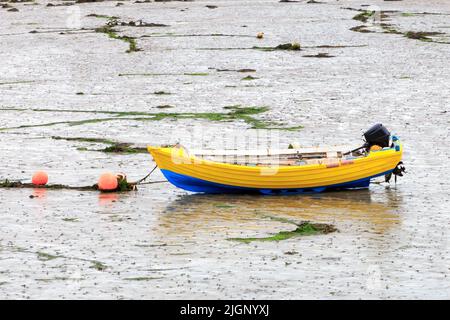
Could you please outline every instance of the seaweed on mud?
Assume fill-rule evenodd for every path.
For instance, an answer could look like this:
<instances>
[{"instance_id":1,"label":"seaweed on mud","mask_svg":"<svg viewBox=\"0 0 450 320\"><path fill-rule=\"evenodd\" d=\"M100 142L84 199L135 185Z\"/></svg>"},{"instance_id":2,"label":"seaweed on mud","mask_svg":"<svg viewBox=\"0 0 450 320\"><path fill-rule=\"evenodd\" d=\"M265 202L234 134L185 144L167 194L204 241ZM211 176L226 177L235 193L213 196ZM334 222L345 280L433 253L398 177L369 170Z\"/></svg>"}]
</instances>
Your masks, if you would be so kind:
<instances>
[{"instance_id":1,"label":"seaweed on mud","mask_svg":"<svg viewBox=\"0 0 450 320\"><path fill-rule=\"evenodd\" d=\"M114 190L107 191L99 190L98 185L96 184L88 186L71 186L59 184L47 185L35 185L32 183L23 183L20 181L10 181L7 179L0 182L0 188L19 188L23 189L25 188L40 189L63 190L93 191L112 192L119 192L132 191L137 190L137 186L138 182L128 182L124 175L117 175L118 187ZM29 196L31 199L35 198L34 194Z\"/></svg>"},{"instance_id":2,"label":"seaweed on mud","mask_svg":"<svg viewBox=\"0 0 450 320\"><path fill-rule=\"evenodd\" d=\"M289 51L297 51L301 50L301 45L297 42L292 42L294 43L290 43L280 44L274 47L260 47L256 46L252 47L252 49L256 49L266 51L284 50Z\"/></svg>"},{"instance_id":3,"label":"seaweed on mud","mask_svg":"<svg viewBox=\"0 0 450 320\"><path fill-rule=\"evenodd\" d=\"M28 3L36 1L34 0L2 0L1 2L19 3Z\"/></svg>"},{"instance_id":4,"label":"seaweed on mud","mask_svg":"<svg viewBox=\"0 0 450 320\"><path fill-rule=\"evenodd\" d=\"M390 34L403 34L402 32L398 30L393 26L391 24L381 23L380 26L382 27L383 31L383 33Z\"/></svg>"},{"instance_id":5,"label":"seaweed on mud","mask_svg":"<svg viewBox=\"0 0 450 320\"><path fill-rule=\"evenodd\" d=\"M37 81L31 80L23 80L19 81L14 81L0 82L0 85L5 85L22 84L30 83L34 83Z\"/></svg>"},{"instance_id":6,"label":"seaweed on mud","mask_svg":"<svg viewBox=\"0 0 450 320\"><path fill-rule=\"evenodd\" d=\"M143 50L137 46L136 38L130 36L122 35L118 35L116 30L113 28L119 25L130 25L130 21L129 23L120 22L118 17L114 16L107 16L94 14L93 16L97 17L106 18L108 22L104 25L95 29L95 32L107 34L109 38L120 40L124 41L124 42L128 43L129 47L126 53L136 52L141 51ZM137 26L136 23L132 22L134 26ZM138 26L142 26L142 23ZM144 25L147 26L149 25Z\"/></svg>"},{"instance_id":7,"label":"seaweed on mud","mask_svg":"<svg viewBox=\"0 0 450 320\"><path fill-rule=\"evenodd\" d=\"M369 18L373 16L375 13L375 11L371 11L365 10L361 12L353 17L353 20L359 20L357 21L367 22Z\"/></svg>"},{"instance_id":8,"label":"seaweed on mud","mask_svg":"<svg viewBox=\"0 0 450 320\"><path fill-rule=\"evenodd\" d=\"M332 49L349 48L354 48L367 47L367 45L320 45L316 46L309 46L306 48L317 48L322 49L320 48L327 49Z\"/></svg>"},{"instance_id":9,"label":"seaweed on mud","mask_svg":"<svg viewBox=\"0 0 450 320\"><path fill-rule=\"evenodd\" d=\"M444 33L438 32L421 32L409 31L405 33L404 36L408 38L417 40L429 42L434 40L433 39L429 37L432 36L441 35Z\"/></svg>"},{"instance_id":10,"label":"seaweed on mud","mask_svg":"<svg viewBox=\"0 0 450 320\"><path fill-rule=\"evenodd\" d=\"M331 55L328 53L317 53L319 54L311 55L303 55L303 57L318 58L331 58L336 56Z\"/></svg>"},{"instance_id":11,"label":"seaweed on mud","mask_svg":"<svg viewBox=\"0 0 450 320\"><path fill-rule=\"evenodd\" d=\"M156 108L161 109L165 109L174 108L174 106L170 105L160 105L156 106Z\"/></svg>"},{"instance_id":12,"label":"seaweed on mud","mask_svg":"<svg viewBox=\"0 0 450 320\"><path fill-rule=\"evenodd\" d=\"M201 72L198 72L194 73L185 73L182 75L195 76L207 76L210 74L208 73Z\"/></svg>"},{"instance_id":13,"label":"seaweed on mud","mask_svg":"<svg viewBox=\"0 0 450 320\"><path fill-rule=\"evenodd\" d=\"M153 94L158 95L168 95L172 94L170 92L160 91L157 91L153 92Z\"/></svg>"},{"instance_id":14,"label":"seaweed on mud","mask_svg":"<svg viewBox=\"0 0 450 320\"><path fill-rule=\"evenodd\" d=\"M76 0L76 3L80 4L85 3L101 2L106 1L104 0Z\"/></svg>"},{"instance_id":15,"label":"seaweed on mud","mask_svg":"<svg viewBox=\"0 0 450 320\"><path fill-rule=\"evenodd\" d=\"M409 12L405 12L401 14L401 15L406 17L422 15L450 15L450 13L434 12L412 12L414 13Z\"/></svg>"},{"instance_id":16,"label":"seaweed on mud","mask_svg":"<svg viewBox=\"0 0 450 320\"><path fill-rule=\"evenodd\" d=\"M62 190L62 189L75 190L83 191L94 190L98 190L97 185L78 187L73 187L65 185L57 184L52 185L38 186L31 183L23 183L19 181L11 181L7 179L5 180L0 181L0 188L19 188L23 189L24 188L43 189ZM34 196L30 196L30 198L34 198Z\"/></svg>"},{"instance_id":17,"label":"seaweed on mud","mask_svg":"<svg viewBox=\"0 0 450 320\"><path fill-rule=\"evenodd\" d=\"M73 137L66 137L52 136L52 139L58 140L75 141L79 142L96 143L101 143L109 145L103 149L93 149L95 150L84 148L79 151L97 151L109 153L146 153L148 149L141 147L135 147L131 145L133 144L113 141L109 139L99 138L95 138Z\"/></svg>"},{"instance_id":18,"label":"seaweed on mud","mask_svg":"<svg viewBox=\"0 0 450 320\"><path fill-rule=\"evenodd\" d=\"M39 278L33 279L36 281L48 283L52 281L63 281L72 280L71 278L67 277L56 277L52 278Z\"/></svg>"},{"instance_id":19,"label":"seaweed on mud","mask_svg":"<svg viewBox=\"0 0 450 320\"><path fill-rule=\"evenodd\" d=\"M59 257L60 256L53 255L43 252L37 252L37 256L39 260L43 261L47 261L55 259Z\"/></svg>"},{"instance_id":20,"label":"seaweed on mud","mask_svg":"<svg viewBox=\"0 0 450 320\"><path fill-rule=\"evenodd\" d=\"M101 18L110 20L115 19L119 19L119 17L115 16L111 16L99 14L94 13L86 15L86 17L90 17Z\"/></svg>"},{"instance_id":21,"label":"seaweed on mud","mask_svg":"<svg viewBox=\"0 0 450 320\"><path fill-rule=\"evenodd\" d=\"M251 76L252 75L249 75L241 79L242 80L247 81L259 79L259 78Z\"/></svg>"},{"instance_id":22,"label":"seaweed on mud","mask_svg":"<svg viewBox=\"0 0 450 320\"><path fill-rule=\"evenodd\" d=\"M381 28L381 32L387 34L395 34L402 35L407 38L427 42L431 42L448 44L450 42L436 41L430 37L440 35L444 35L444 33L440 32L409 31L403 32L399 30L393 25L385 22L382 22L378 24ZM371 11L349 8L343 8L352 10L363 11L353 18L353 19L362 21L367 23L367 19L372 16L376 12ZM377 33L377 31L369 29L369 27L365 25L360 25L350 28L351 32L352 31L364 33ZM395 13L398 11L392 10L389 11L385 10L380 12L380 16L381 22L389 18L389 14ZM433 13L428 13L425 12L421 13L401 13L401 16L410 16L418 14L435 14Z\"/></svg>"},{"instance_id":23,"label":"seaweed on mud","mask_svg":"<svg viewBox=\"0 0 450 320\"><path fill-rule=\"evenodd\" d=\"M51 138L55 140L77 141L80 142L99 143L110 144L114 144L115 142L111 140L102 138L95 138L75 137L68 137L52 136Z\"/></svg>"},{"instance_id":24,"label":"seaweed on mud","mask_svg":"<svg viewBox=\"0 0 450 320\"><path fill-rule=\"evenodd\" d=\"M141 27L167 27L170 26L165 24L159 23L148 23L141 20L134 21L132 20L127 22L124 21L118 22L118 25L122 26Z\"/></svg>"},{"instance_id":25,"label":"seaweed on mud","mask_svg":"<svg viewBox=\"0 0 450 320\"><path fill-rule=\"evenodd\" d=\"M7 246L2 246L1 249L8 249L12 251L30 254L35 254L39 260L46 261L52 260L58 258L88 262L89 262L93 265L91 267L101 271L106 269L108 267L100 261L79 257L68 256L62 255L54 255L39 251L35 251L24 247L17 246L12 244L5 245Z\"/></svg>"},{"instance_id":26,"label":"seaweed on mud","mask_svg":"<svg viewBox=\"0 0 450 320\"><path fill-rule=\"evenodd\" d=\"M358 25L360 26L357 26L350 28L351 31L363 33L374 33L375 31L367 29L367 26L363 25Z\"/></svg>"},{"instance_id":27,"label":"seaweed on mud","mask_svg":"<svg viewBox=\"0 0 450 320\"><path fill-rule=\"evenodd\" d=\"M90 262L93 264L89 267L95 269L99 271L103 271L107 269L107 266L104 264L98 261L94 260Z\"/></svg>"},{"instance_id":28,"label":"seaweed on mud","mask_svg":"<svg viewBox=\"0 0 450 320\"><path fill-rule=\"evenodd\" d=\"M72 126L81 125L89 123L97 123L109 121L129 120L132 121L159 121L167 118L178 119L203 119L213 121L234 121L241 120L248 124L253 129L267 129L286 130L291 131L303 128L302 126L284 127L281 124L258 119L252 116L269 111L269 107L248 107L237 105L224 107L229 112L223 113L215 112L193 113L174 113L162 112L158 113L142 112L105 111L83 110L63 110L41 109L27 109L38 112L63 112L86 113L93 113L113 115L115 117L89 119L83 120L70 120L31 125L23 125L15 127L0 128L1 131L16 129L51 126L55 125L66 124ZM0 108L0 110L13 110L22 111L26 109Z\"/></svg>"},{"instance_id":29,"label":"seaweed on mud","mask_svg":"<svg viewBox=\"0 0 450 320\"><path fill-rule=\"evenodd\" d=\"M105 25L103 26L95 29L95 32L107 34L109 38L120 40L121 40L128 43L130 47L125 51L128 53L140 51L143 49L138 48L137 45L135 38L128 36L120 36L116 33L118 32L110 26L109 25Z\"/></svg>"},{"instance_id":30,"label":"seaweed on mud","mask_svg":"<svg viewBox=\"0 0 450 320\"><path fill-rule=\"evenodd\" d=\"M143 147L132 147L131 144L127 143L113 143L112 145L104 148L105 149L96 150L94 151L99 151L107 153L133 153L131 154L140 153L146 153L147 149Z\"/></svg>"},{"instance_id":31,"label":"seaweed on mud","mask_svg":"<svg viewBox=\"0 0 450 320\"><path fill-rule=\"evenodd\" d=\"M256 71L255 69L243 68L244 69L240 69L236 70L236 72L245 73L252 72L256 72Z\"/></svg>"},{"instance_id":32,"label":"seaweed on mud","mask_svg":"<svg viewBox=\"0 0 450 320\"><path fill-rule=\"evenodd\" d=\"M64 2L56 4L52 3L47 3L46 7L52 7L67 6L71 6L76 4L76 2Z\"/></svg>"},{"instance_id":33,"label":"seaweed on mud","mask_svg":"<svg viewBox=\"0 0 450 320\"><path fill-rule=\"evenodd\" d=\"M237 238L229 238L228 240L236 241L244 243L250 243L254 241L280 241L289 239L295 237L306 236L331 233L337 231L337 230L334 226L330 224L316 223L312 223L306 221L295 225L298 227L294 230L288 231L281 231L277 233L267 237L263 237Z\"/></svg>"},{"instance_id":34,"label":"seaweed on mud","mask_svg":"<svg viewBox=\"0 0 450 320\"><path fill-rule=\"evenodd\" d=\"M125 278L122 280L133 281L146 281L153 280L162 279L162 277L128 277L130 278Z\"/></svg>"}]
</instances>

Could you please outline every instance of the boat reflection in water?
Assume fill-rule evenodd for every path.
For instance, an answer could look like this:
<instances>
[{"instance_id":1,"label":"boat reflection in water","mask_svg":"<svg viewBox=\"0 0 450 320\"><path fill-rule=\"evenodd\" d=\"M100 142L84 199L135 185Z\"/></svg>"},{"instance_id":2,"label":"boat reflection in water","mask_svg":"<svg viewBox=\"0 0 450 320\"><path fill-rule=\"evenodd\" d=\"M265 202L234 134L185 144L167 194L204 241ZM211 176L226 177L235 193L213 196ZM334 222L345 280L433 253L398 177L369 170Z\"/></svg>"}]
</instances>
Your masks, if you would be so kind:
<instances>
[{"instance_id":1,"label":"boat reflection in water","mask_svg":"<svg viewBox=\"0 0 450 320\"><path fill-rule=\"evenodd\" d=\"M279 223L279 219L287 219L298 222L307 221L344 225L348 224L355 225L365 230L370 230L375 233L382 233L400 222L400 217L397 212L401 204L401 196L397 194L395 190L380 187L377 191L367 189L348 191L330 192L307 195L275 196L190 194L181 196L168 205L159 217L159 222L165 228L164 232L190 235L207 232L216 232L233 233L254 230L267 230L267 226L274 223Z\"/></svg>"}]
</instances>

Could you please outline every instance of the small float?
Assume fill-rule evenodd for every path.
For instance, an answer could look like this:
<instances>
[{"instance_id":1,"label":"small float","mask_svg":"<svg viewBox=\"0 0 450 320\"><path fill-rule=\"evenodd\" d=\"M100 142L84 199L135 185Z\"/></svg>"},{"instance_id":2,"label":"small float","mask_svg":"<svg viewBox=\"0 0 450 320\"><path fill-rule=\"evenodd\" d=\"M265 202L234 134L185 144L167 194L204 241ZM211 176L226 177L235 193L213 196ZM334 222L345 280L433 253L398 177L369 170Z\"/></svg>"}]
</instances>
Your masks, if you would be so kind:
<instances>
[{"instance_id":1,"label":"small float","mask_svg":"<svg viewBox=\"0 0 450 320\"><path fill-rule=\"evenodd\" d=\"M377 124L364 133L365 142L363 146L349 151L336 147L293 148L281 150L257 150L253 151L231 150L190 150L178 145L170 147L160 147L148 146L148 150L153 157L157 165L169 182L178 187L192 192L213 193L251 193L274 194L310 193L321 192L332 189L343 189L368 188L372 179L381 176L386 176L387 182L393 174L401 176L404 169L401 162L403 150L402 145L398 137L393 135L381 124Z\"/></svg>"}]
</instances>

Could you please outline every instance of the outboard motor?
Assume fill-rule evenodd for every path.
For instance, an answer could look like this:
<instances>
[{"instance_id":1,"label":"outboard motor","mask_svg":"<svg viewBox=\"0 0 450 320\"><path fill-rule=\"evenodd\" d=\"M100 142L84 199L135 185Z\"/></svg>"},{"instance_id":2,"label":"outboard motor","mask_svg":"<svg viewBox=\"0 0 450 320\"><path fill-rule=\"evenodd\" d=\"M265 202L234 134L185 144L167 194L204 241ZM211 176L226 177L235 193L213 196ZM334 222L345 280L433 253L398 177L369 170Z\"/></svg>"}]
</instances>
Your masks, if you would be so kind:
<instances>
[{"instance_id":1,"label":"outboard motor","mask_svg":"<svg viewBox=\"0 0 450 320\"><path fill-rule=\"evenodd\" d=\"M364 133L364 137L366 141L366 148L369 149L374 145L377 145L383 148L385 147L389 147L390 137L390 132L383 125L379 123L380 124L376 124Z\"/></svg>"},{"instance_id":2,"label":"outboard motor","mask_svg":"<svg viewBox=\"0 0 450 320\"><path fill-rule=\"evenodd\" d=\"M368 152L373 145L377 145L383 148L385 147L389 147L390 139L390 132L380 123L373 126L363 134L366 141L364 145L360 147L350 151L343 154L347 155L359 150L366 149Z\"/></svg>"}]
</instances>

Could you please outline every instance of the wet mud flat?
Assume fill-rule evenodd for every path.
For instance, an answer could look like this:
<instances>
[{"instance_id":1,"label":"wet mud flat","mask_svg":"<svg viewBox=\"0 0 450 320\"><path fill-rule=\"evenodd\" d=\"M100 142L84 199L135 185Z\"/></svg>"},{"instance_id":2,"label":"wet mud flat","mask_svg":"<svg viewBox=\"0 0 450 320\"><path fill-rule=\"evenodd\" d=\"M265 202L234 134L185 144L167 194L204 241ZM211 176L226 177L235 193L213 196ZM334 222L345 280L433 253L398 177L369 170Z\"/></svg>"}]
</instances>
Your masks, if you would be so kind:
<instances>
[{"instance_id":1,"label":"wet mud flat","mask_svg":"<svg viewBox=\"0 0 450 320\"><path fill-rule=\"evenodd\" d=\"M51 183L75 186L92 185L103 171L124 172L134 181L146 175L154 165L144 146L180 142L189 147L253 147L328 144L360 145L362 131L375 122L382 122L403 140L405 147L404 161L409 173L398 182L372 184L371 189L297 196L201 195L190 194L165 183L140 186L137 191L104 195L94 191L11 188L0 188L0 298L237 298L446 298L450 296L449 182L450 166L448 162L450 95L450 7L447 1L326 1L308 2L250 1L197 1L154 2L124 1L52 1L0 2L0 181L7 179L28 182L35 169L47 169ZM151 179L164 180L158 171Z\"/></svg>"}]
</instances>

